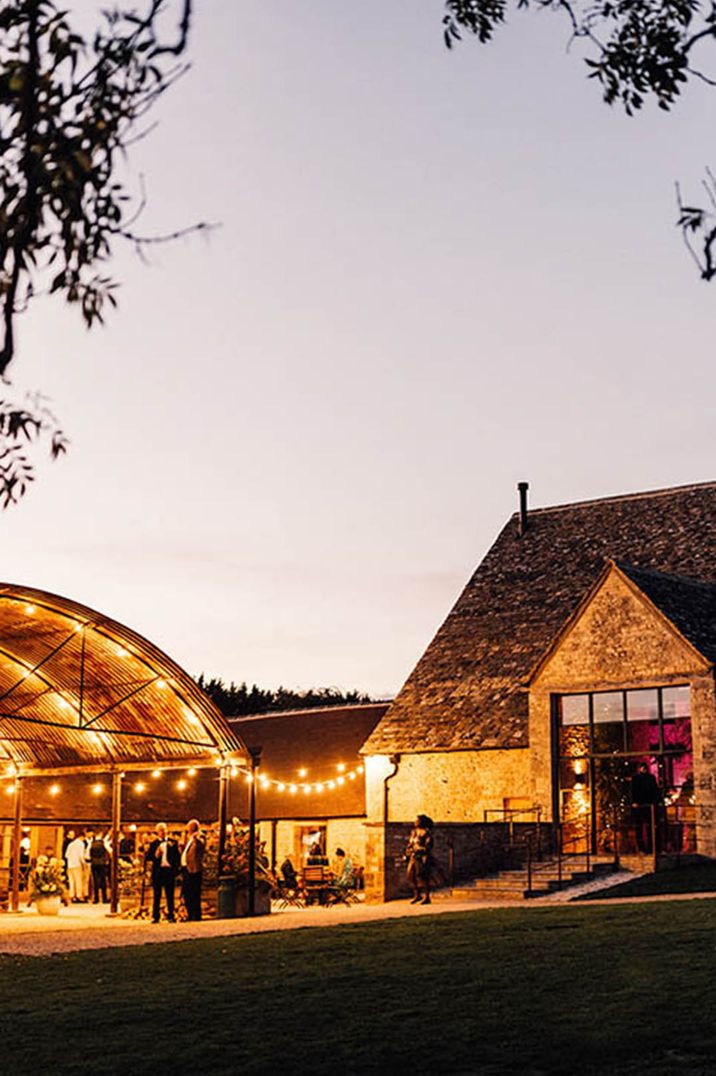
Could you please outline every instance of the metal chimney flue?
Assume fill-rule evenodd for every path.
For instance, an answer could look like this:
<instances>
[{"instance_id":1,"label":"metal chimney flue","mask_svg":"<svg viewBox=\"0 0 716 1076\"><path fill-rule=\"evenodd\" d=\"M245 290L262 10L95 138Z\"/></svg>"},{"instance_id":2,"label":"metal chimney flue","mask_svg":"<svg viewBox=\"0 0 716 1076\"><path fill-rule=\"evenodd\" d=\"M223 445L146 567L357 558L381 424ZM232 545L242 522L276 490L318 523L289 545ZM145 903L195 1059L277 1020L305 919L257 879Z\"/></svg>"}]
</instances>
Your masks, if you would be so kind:
<instances>
[{"instance_id":1,"label":"metal chimney flue","mask_svg":"<svg viewBox=\"0 0 716 1076\"><path fill-rule=\"evenodd\" d=\"M519 536L521 537L525 534L528 527L528 519L527 492L529 488L528 482L518 482L517 486L519 493Z\"/></svg>"}]
</instances>

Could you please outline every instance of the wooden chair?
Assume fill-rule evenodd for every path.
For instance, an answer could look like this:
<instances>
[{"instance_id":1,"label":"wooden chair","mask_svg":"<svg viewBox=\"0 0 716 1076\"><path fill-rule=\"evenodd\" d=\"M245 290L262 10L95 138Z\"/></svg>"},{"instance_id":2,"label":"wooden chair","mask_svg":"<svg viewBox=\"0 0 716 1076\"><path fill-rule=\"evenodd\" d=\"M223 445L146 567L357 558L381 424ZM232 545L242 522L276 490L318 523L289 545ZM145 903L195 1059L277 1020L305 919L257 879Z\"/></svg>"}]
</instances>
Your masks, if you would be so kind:
<instances>
[{"instance_id":1,"label":"wooden chair","mask_svg":"<svg viewBox=\"0 0 716 1076\"><path fill-rule=\"evenodd\" d=\"M329 878L327 870L323 865L307 865L303 871L303 888L306 904L312 903L316 901L321 904L325 903L326 892L329 882Z\"/></svg>"}]
</instances>

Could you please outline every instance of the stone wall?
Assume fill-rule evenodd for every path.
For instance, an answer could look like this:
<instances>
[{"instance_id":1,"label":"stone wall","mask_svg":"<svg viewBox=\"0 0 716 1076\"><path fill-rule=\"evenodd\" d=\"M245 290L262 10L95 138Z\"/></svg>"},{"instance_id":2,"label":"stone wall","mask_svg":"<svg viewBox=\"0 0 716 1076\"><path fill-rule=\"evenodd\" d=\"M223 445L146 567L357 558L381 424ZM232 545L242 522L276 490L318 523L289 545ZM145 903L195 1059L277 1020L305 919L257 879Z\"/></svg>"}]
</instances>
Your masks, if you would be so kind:
<instances>
[{"instance_id":1,"label":"stone wall","mask_svg":"<svg viewBox=\"0 0 716 1076\"><path fill-rule=\"evenodd\" d=\"M457 751L400 755L395 774L388 779L388 822L412 822L418 813L426 813L436 822L465 823L484 822L486 811L502 811L507 798L528 800L530 793L530 766L528 748L507 750ZM367 768L369 816L371 821L383 821L382 793L385 769L381 769L374 775L372 769Z\"/></svg>"},{"instance_id":2,"label":"stone wall","mask_svg":"<svg viewBox=\"0 0 716 1076\"><path fill-rule=\"evenodd\" d=\"M716 779L716 703L713 672L710 665L643 597L615 567L591 600L576 618L537 673L530 688L529 736L531 760L531 797L544 808L544 818L551 818L552 802L551 695L556 694L686 684L690 686L697 816L699 825L698 850L708 855L716 855Z\"/></svg>"},{"instance_id":3,"label":"stone wall","mask_svg":"<svg viewBox=\"0 0 716 1076\"><path fill-rule=\"evenodd\" d=\"M503 824L465 823L442 823L433 827L435 864L434 881L436 888L470 880L521 864L523 860L519 853L509 850L507 826ZM404 853L412 823L389 822L387 826L376 823L367 825L366 898L370 903L412 896L407 880ZM517 839L525 826L515 826ZM549 843L549 832L544 832L545 845Z\"/></svg>"}]
</instances>

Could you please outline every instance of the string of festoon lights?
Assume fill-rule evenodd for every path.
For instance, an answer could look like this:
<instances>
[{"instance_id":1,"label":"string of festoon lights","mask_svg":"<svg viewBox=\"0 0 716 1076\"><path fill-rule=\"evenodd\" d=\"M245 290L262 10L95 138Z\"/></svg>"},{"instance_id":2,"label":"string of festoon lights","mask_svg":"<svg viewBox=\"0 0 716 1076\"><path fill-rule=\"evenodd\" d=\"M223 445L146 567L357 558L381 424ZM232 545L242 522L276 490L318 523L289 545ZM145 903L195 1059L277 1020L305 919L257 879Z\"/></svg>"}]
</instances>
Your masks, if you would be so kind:
<instances>
[{"instance_id":1,"label":"string of festoon lights","mask_svg":"<svg viewBox=\"0 0 716 1076\"><path fill-rule=\"evenodd\" d=\"M336 763L334 772L328 776L309 780L309 769L303 766L296 771L296 778L277 778L259 770L256 775L257 786L265 790L271 789L280 794L295 795L328 792L350 786L365 770L361 763L350 769L344 762ZM140 779L126 784L139 796L151 789L153 783L167 775L178 773L175 768L170 769L154 768L149 780ZM190 787L190 779L197 775L199 768L191 766L172 782L177 791L184 792ZM242 778L248 785L253 782L254 776L250 770L243 766L231 765L228 772L232 778ZM12 764L5 771L5 794L14 795L16 770ZM110 785L94 779L91 783L91 794L99 796L110 791ZM61 793L63 787L57 782L53 782L47 790L50 796L55 797ZM223 764L219 758L214 765L218 768Z\"/></svg>"}]
</instances>

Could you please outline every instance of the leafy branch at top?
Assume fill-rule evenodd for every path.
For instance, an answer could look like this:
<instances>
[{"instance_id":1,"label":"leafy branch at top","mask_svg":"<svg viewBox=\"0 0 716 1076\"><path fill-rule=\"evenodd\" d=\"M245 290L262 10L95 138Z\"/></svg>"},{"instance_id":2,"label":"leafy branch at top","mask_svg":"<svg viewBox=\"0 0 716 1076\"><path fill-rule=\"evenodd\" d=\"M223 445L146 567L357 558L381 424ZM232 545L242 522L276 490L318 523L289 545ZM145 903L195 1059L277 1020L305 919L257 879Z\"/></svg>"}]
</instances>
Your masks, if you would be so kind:
<instances>
[{"instance_id":1,"label":"leafy branch at top","mask_svg":"<svg viewBox=\"0 0 716 1076\"><path fill-rule=\"evenodd\" d=\"M54 0L0 0L0 377L3 381L16 352L16 319L37 296L51 294L77 306L88 329L103 321L107 307L115 307L117 283L106 269L116 240L127 240L137 248L206 227L202 223L166 236L139 235L134 226L145 204L143 190L137 200L116 174L130 147L147 132L141 126L152 106L187 69L181 58L186 50L192 15L192 0L138 0L141 9L116 7L103 12L91 39L77 32ZM0 505L17 500L33 477L27 445L49 431L51 454L56 457L67 444L43 406L36 412L22 404L0 403Z\"/></svg>"},{"instance_id":2,"label":"leafy branch at top","mask_svg":"<svg viewBox=\"0 0 716 1076\"><path fill-rule=\"evenodd\" d=\"M572 37L584 40L590 54L585 57L590 77L599 83L606 104L619 103L630 116L641 109L647 99L653 98L661 109L670 110L691 77L716 86L716 70L703 65L716 56L712 47L716 39L716 0L584 0L532 0L532 7L557 10L567 17ZM443 27L446 46L451 47L467 33L484 43L490 41L498 28L507 21L508 0L445 0ZM713 182L708 172L705 182L711 208L684 207L680 195L678 225L704 279L709 281L715 274L716 229L714 225ZM531 0L515 0L515 8L528 8Z\"/></svg>"}]
</instances>

